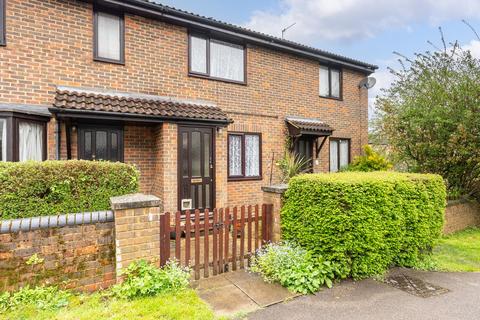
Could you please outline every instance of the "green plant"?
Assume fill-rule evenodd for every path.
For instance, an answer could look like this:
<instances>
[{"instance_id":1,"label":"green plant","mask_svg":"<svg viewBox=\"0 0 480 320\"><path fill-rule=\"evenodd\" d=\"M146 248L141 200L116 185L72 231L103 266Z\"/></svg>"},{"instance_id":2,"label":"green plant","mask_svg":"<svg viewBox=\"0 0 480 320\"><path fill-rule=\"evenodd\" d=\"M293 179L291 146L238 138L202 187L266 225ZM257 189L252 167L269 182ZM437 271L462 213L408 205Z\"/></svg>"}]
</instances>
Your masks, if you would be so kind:
<instances>
[{"instance_id":1,"label":"green plant","mask_svg":"<svg viewBox=\"0 0 480 320\"><path fill-rule=\"evenodd\" d=\"M163 268L158 268L152 264L144 260L131 263L123 273L124 279L122 283L112 287L111 292L115 297L125 299L131 299L139 297L154 296L166 292L175 292L180 291L188 287L190 276L190 269L182 267L174 261L169 261Z\"/></svg>"},{"instance_id":2,"label":"green plant","mask_svg":"<svg viewBox=\"0 0 480 320\"><path fill-rule=\"evenodd\" d=\"M270 282L277 282L292 291L305 294L317 292L321 286L325 285L332 288L333 280L340 273L335 264L325 261L320 257L314 257L307 251L297 246L287 243L280 244L269 244L258 251L251 261L250 271L261 274L265 281Z\"/></svg>"},{"instance_id":3,"label":"green plant","mask_svg":"<svg viewBox=\"0 0 480 320\"><path fill-rule=\"evenodd\" d=\"M429 253L441 233L446 202L446 192L443 180L440 176L379 171L380 172L346 172L331 174L321 174L303 175L292 178L284 197L284 205L281 212L282 239L294 242L328 261L339 263L345 273L355 278L362 278L384 273L391 265L414 266L425 253Z\"/></svg>"},{"instance_id":4,"label":"green plant","mask_svg":"<svg viewBox=\"0 0 480 320\"><path fill-rule=\"evenodd\" d=\"M6 292L0 295L0 313L20 308L26 305L34 305L35 309L48 310L53 310L68 306L69 298L73 295L66 291L60 290L56 287L53 286L47 287L42 286L33 288L27 286L13 293Z\"/></svg>"},{"instance_id":5,"label":"green plant","mask_svg":"<svg viewBox=\"0 0 480 320\"><path fill-rule=\"evenodd\" d=\"M136 192L138 188L139 173L133 166L121 163L113 163L109 162L73 160L71 161L48 161L42 162L0 163L0 219L9 219L91 211L105 210L110 208L110 197Z\"/></svg>"},{"instance_id":6,"label":"green plant","mask_svg":"<svg viewBox=\"0 0 480 320\"><path fill-rule=\"evenodd\" d=\"M292 152L285 152L284 157L276 163L279 167L282 175L282 182L287 183L293 177L302 173L306 172L309 164L309 160L304 158L299 155Z\"/></svg>"},{"instance_id":7,"label":"green plant","mask_svg":"<svg viewBox=\"0 0 480 320\"><path fill-rule=\"evenodd\" d=\"M34 253L25 263L28 265L36 265L41 264L45 261L44 260L43 258L39 258L37 253Z\"/></svg>"},{"instance_id":8,"label":"green plant","mask_svg":"<svg viewBox=\"0 0 480 320\"><path fill-rule=\"evenodd\" d=\"M391 169L393 166L387 159L378 153L374 151L370 145L366 145L363 147L364 155L358 156L353 160L351 164L341 171L361 171L365 172L378 171L385 171Z\"/></svg>"}]
</instances>

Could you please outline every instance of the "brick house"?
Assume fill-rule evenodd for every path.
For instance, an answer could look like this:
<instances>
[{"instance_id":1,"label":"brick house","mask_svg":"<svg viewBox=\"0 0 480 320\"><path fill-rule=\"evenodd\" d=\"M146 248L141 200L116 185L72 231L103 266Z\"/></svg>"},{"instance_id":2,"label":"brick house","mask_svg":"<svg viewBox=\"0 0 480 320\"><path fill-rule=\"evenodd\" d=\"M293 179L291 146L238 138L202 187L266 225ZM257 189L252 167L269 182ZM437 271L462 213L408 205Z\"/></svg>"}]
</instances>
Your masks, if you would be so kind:
<instances>
[{"instance_id":1,"label":"brick house","mask_svg":"<svg viewBox=\"0 0 480 320\"><path fill-rule=\"evenodd\" d=\"M94 159L134 163L141 172L141 188L143 192L156 194L163 200L164 210L173 211L185 207L207 208L262 202L261 187L280 180L276 164L288 146L311 160L311 170L317 172L335 171L361 152L361 146L367 144L368 91L358 84L375 70L376 66L327 52L144 0L105 0L91 1L69 0L0 0L0 160L9 161L56 159Z\"/></svg>"}]
</instances>

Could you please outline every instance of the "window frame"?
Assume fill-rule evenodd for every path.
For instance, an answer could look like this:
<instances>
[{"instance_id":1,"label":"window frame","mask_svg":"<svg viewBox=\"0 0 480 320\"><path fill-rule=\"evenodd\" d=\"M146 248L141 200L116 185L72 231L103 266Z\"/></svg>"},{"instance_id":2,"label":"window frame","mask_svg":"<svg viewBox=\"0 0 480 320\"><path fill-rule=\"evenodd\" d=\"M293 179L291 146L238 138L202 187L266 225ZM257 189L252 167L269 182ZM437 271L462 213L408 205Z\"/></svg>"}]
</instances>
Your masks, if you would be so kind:
<instances>
[{"instance_id":1,"label":"window frame","mask_svg":"<svg viewBox=\"0 0 480 320\"><path fill-rule=\"evenodd\" d=\"M109 136L111 137L111 133L115 133L118 134L118 160L116 161L123 163L125 162L125 129L123 125L113 125L98 123L78 123L77 126L77 158L80 160L87 160L84 153L85 141L84 136L81 132L88 131L96 132L99 131L106 131L110 134L107 135L107 146L109 145L108 135ZM93 159L90 161L103 161L114 162L109 159ZM92 144L92 149L94 147Z\"/></svg>"},{"instance_id":2,"label":"window frame","mask_svg":"<svg viewBox=\"0 0 480 320\"><path fill-rule=\"evenodd\" d=\"M229 83L239 84L243 85L247 85L247 46L243 43L233 41L219 37L212 37L205 33L197 32L190 31L188 35L188 75L193 77L197 77L201 78L214 80ZM243 47L243 65L243 81L233 80L219 77L215 77L210 75L210 41L216 41L225 42L234 45ZM192 41L192 37L202 38L206 40L206 73L195 71L192 70L192 47L191 45Z\"/></svg>"},{"instance_id":3,"label":"window frame","mask_svg":"<svg viewBox=\"0 0 480 320\"><path fill-rule=\"evenodd\" d=\"M227 173L228 181L239 181L258 180L263 180L262 169L262 163L263 159L262 154L262 134L258 132L230 132L230 130L227 134ZM245 160L246 154L246 147L245 136L254 135L259 137L259 176L245 176L245 169L246 164ZM240 175L232 176L230 173L230 151L229 153L230 136L241 136L241 143L242 147L241 158L241 162L242 174Z\"/></svg>"},{"instance_id":4,"label":"window frame","mask_svg":"<svg viewBox=\"0 0 480 320\"><path fill-rule=\"evenodd\" d=\"M95 6L93 10L93 60L99 62L109 63L114 64L125 65L125 16L123 13L119 12L113 10ZM119 60L101 57L98 54L98 13L103 13L119 17L120 19L120 58Z\"/></svg>"},{"instance_id":5,"label":"window frame","mask_svg":"<svg viewBox=\"0 0 480 320\"><path fill-rule=\"evenodd\" d=\"M335 137L333 138L329 138L329 147L328 151L329 155L329 172L336 172L340 171L340 145L340 141L347 141L348 143L348 164L352 163L351 162L351 138L343 138ZM338 143L337 150L337 161L339 166L337 171L332 171L331 164L331 153L330 149L331 143L332 141L336 141Z\"/></svg>"},{"instance_id":6,"label":"window frame","mask_svg":"<svg viewBox=\"0 0 480 320\"><path fill-rule=\"evenodd\" d=\"M0 46L6 46L6 7L7 5L6 1L8 0L0 0Z\"/></svg>"},{"instance_id":7,"label":"window frame","mask_svg":"<svg viewBox=\"0 0 480 320\"><path fill-rule=\"evenodd\" d=\"M319 67L319 73L318 71L319 79L319 84L318 88L319 96L322 98L338 100L343 100L343 70L341 67L337 67L333 66L320 64ZM321 95L320 92L320 70L325 67L328 71L328 90L329 94L327 95ZM336 97L332 95L332 71L338 71L339 73L339 97Z\"/></svg>"}]
</instances>

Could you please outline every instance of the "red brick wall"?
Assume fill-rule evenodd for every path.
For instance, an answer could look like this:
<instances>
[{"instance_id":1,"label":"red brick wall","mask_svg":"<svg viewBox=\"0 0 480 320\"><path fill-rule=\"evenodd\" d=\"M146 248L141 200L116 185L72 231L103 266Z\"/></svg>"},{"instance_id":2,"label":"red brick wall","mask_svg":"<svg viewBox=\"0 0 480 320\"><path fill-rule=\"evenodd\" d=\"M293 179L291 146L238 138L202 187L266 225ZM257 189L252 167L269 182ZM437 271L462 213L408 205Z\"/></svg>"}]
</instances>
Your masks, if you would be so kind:
<instances>
[{"instance_id":1,"label":"red brick wall","mask_svg":"<svg viewBox=\"0 0 480 320\"><path fill-rule=\"evenodd\" d=\"M457 201L451 201L447 204L445 216L445 222L443 230L443 234L447 234L463 230L470 227L480 227L480 205L475 201L455 200Z\"/></svg>"},{"instance_id":2,"label":"red brick wall","mask_svg":"<svg viewBox=\"0 0 480 320\"><path fill-rule=\"evenodd\" d=\"M16 233L0 234L0 291L17 289L27 284L31 286L39 284L60 284L65 280L67 288L90 291L105 288L115 283L115 250L114 245L113 222L45 229ZM25 262L35 254L44 261L35 265L29 265Z\"/></svg>"},{"instance_id":3,"label":"red brick wall","mask_svg":"<svg viewBox=\"0 0 480 320\"><path fill-rule=\"evenodd\" d=\"M271 160L274 153L276 161L284 153L285 131L284 118L289 115L320 118L335 128L334 137L352 138L351 152L353 156L360 154L362 145L368 142L367 91L357 87L364 75L344 68L343 77L343 101L318 97L319 66L316 61L251 45L247 49L247 85L233 84L188 76L187 32L185 28L129 14L125 17L126 33L126 65L118 65L92 61L92 5L83 1L65 0L9 0L7 11L7 47L0 47L0 102L52 105L56 85L92 87L192 99L208 100L215 103L229 114L235 122L228 130L236 130L240 127L261 132L263 141L263 181L227 182L226 131L217 134L217 204L228 204L253 203L262 201L261 185L269 184ZM152 165L152 161L158 161L160 150L152 135L158 136L158 132L137 128L129 132L125 158L139 165L140 170L147 176L142 179L142 190L150 189L158 194L165 183L173 184L168 189L171 193L163 195L169 203L176 204L175 181L177 172L169 172L176 167L176 152L168 159L161 155L161 162L170 166L159 168L159 161ZM317 170L324 171L328 169L328 142L321 153ZM54 158L53 126L49 126L49 157ZM133 143L140 140L144 133L147 138L138 148L133 147ZM274 166L272 182L279 182L278 172ZM154 182L147 182L154 175Z\"/></svg>"}]
</instances>

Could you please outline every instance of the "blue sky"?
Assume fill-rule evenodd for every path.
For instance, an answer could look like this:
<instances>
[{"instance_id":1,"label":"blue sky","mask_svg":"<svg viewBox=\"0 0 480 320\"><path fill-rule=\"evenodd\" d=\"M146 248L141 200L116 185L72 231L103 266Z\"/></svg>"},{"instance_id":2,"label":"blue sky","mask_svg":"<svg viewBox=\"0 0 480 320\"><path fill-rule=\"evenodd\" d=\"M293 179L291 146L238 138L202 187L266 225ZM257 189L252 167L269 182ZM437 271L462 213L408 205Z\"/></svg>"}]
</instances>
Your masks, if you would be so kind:
<instances>
[{"instance_id":1,"label":"blue sky","mask_svg":"<svg viewBox=\"0 0 480 320\"><path fill-rule=\"evenodd\" d=\"M459 41L465 48L469 48L480 56L480 41L477 41L474 33L460 20L465 19L480 32L480 0L260 0L227 1L217 0L164 0L159 2L182 9L278 36L282 28L294 22L298 23L287 32L286 38L371 63L379 65L380 69L375 75L379 83L370 93L372 101L382 87L387 87L392 78L386 70L387 66L396 67L396 58L392 52L397 51L409 56L416 52L435 49L427 43L428 39L441 47L441 42L438 27L442 27L447 41Z\"/></svg>"}]
</instances>

